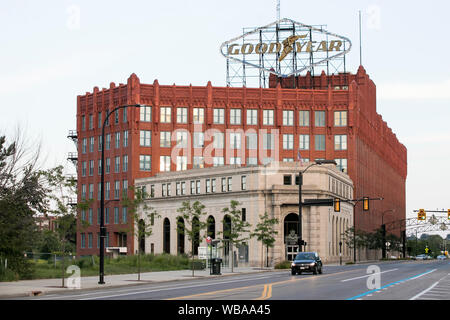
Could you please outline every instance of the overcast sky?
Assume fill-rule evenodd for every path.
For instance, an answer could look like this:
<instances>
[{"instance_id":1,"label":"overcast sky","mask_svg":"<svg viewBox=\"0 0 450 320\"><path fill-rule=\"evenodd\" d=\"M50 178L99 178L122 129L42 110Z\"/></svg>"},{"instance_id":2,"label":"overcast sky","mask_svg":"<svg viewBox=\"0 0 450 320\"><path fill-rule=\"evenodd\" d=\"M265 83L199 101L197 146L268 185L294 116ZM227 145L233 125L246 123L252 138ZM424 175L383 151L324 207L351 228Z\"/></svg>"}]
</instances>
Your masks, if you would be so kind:
<instances>
[{"instance_id":1,"label":"overcast sky","mask_svg":"<svg viewBox=\"0 0 450 320\"><path fill-rule=\"evenodd\" d=\"M67 153L75 150L74 145L66 138L68 130L76 127L76 96L93 90L94 86L109 88L110 82L125 83L132 72L136 73L143 83L152 83L157 78L160 84L206 85L209 80L216 86L224 86L226 78L225 60L218 51L221 43L239 35L244 27L256 27L272 23L276 18L276 0L271 0L119 1L83 1L79 0L37 1L14 0L0 2L0 30L2 46L0 53L0 132L11 133L17 125L27 128L27 136L42 140L48 167L61 163L71 165L66 160ZM448 17L450 6L449 1L347 1L325 0L319 1L281 0L281 17L312 25L325 24L328 31L346 36L352 40L354 46L347 58L347 69L355 73L359 64L358 10L363 14L363 65L377 86L377 110L408 150L407 215L412 216L412 211L421 208L433 210L450 208L450 173L448 165L450 158L450 66L448 60L450 23Z\"/></svg>"}]
</instances>

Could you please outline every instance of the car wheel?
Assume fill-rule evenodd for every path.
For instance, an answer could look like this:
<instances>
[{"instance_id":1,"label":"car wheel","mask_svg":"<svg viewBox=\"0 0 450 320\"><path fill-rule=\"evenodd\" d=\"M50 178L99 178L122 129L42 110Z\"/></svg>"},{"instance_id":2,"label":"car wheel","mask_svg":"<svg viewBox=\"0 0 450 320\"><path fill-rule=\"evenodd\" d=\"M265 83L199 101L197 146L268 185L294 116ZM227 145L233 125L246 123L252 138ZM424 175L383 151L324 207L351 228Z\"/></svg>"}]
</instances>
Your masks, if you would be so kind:
<instances>
[{"instance_id":1,"label":"car wheel","mask_svg":"<svg viewBox=\"0 0 450 320\"><path fill-rule=\"evenodd\" d=\"M319 274L322 274L323 270L322 271L322 267L320 267L319 272Z\"/></svg>"},{"instance_id":2,"label":"car wheel","mask_svg":"<svg viewBox=\"0 0 450 320\"><path fill-rule=\"evenodd\" d=\"M291 275L296 275L296 271L293 269L291 269Z\"/></svg>"},{"instance_id":3,"label":"car wheel","mask_svg":"<svg viewBox=\"0 0 450 320\"><path fill-rule=\"evenodd\" d=\"M317 275L317 267L318 266L314 267L313 272L314 275Z\"/></svg>"}]
</instances>

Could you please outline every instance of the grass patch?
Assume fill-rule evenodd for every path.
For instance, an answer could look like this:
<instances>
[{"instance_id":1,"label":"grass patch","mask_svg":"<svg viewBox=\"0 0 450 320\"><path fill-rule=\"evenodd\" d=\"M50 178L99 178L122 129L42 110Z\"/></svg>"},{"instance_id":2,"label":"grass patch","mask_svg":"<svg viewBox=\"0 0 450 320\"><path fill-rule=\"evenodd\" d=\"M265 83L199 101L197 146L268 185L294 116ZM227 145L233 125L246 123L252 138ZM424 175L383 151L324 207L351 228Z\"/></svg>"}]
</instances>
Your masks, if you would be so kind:
<instances>
[{"instance_id":1,"label":"grass patch","mask_svg":"<svg viewBox=\"0 0 450 320\"><path fill-rule=\"evenodd\" d=\"M278 263L273 267L276 269L290 269L291 267L291 262L289 261L283 261Z\"/></svg>"},{"instance_id":2,"label":"grass patch","mask_svg":"<svg viewBox=\"0 0 450 320\"><path fill-rule=\"evenodd\" d=\"M191 260L185 255L176 256L167 254L150 254L141 256L140 267L141 273L145 272L183 270L190 269L191 264ZM138 256L120 256L114 259L105 256L105 262L104 267L105 275L125 274L138 273ZM33 273L26 279L49 279L62 277L62 262L51 260L31 260L30 262ZM99 273L99 259L96 255L72 260L67 258L64 265L65 270L70 265L77 265L80 269L82 277L91 276L97 276ZM4 276L0 277L0 281L7 281L22 280L26 278L22 277L18 277L14 272L7 270L8 274L4 274ZM72 276L66 272L65 277Z\"/></svg>"}]
</instances>

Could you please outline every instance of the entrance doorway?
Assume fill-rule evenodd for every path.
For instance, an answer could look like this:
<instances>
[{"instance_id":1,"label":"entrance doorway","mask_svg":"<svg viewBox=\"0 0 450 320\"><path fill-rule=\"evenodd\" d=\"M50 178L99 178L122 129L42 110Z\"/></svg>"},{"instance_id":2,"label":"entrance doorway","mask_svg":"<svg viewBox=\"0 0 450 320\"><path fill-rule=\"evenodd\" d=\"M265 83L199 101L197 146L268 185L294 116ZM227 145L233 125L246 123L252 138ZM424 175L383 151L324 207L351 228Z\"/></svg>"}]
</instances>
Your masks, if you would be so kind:
<instances>
[{"instance_id":1,"label":"entrance doorway","mask_svg":"<svg viewBox=\"0 0 450 320\"><path fill-rule=\"evenodd\" d=\"M284 222L284 232L285 254L285 259L289 261L293 261L296 255L299 251L298 240L298 229L299 225L298 220L298 215L295 213L290 213L285 217Z\"/></svg>"}]
</instances>

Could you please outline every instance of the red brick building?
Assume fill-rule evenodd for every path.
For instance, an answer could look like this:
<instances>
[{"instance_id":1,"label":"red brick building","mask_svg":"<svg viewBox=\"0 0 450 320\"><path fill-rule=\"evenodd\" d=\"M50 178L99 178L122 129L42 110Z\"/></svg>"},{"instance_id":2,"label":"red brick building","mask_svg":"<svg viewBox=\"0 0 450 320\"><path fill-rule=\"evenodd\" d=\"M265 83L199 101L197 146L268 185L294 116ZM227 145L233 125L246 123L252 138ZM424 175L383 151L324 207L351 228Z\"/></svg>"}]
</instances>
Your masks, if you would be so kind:
<instances>
[{"instance_id":1,"label":"red brick building","mask_svg":"<svg viewBox=\"0 0 450 320\"><path fill-rule=\"evenodd\" d=\"M284 79L280 84L275 76L270 78L270 88L249 88L213 87L210 82L204 87L192 86L160 85L156 79L153 84L143 84L135 74L131 75L126 84L111 84L109 89L94 88L93 92L77 97L78 185L78 202L84 197L94 199L91 209L79 213L79 218L90 221L91 226L77 233L77 255L98 254L100 165L101 154L100 150L101 124L108 110L127 104L141 104L147 107L123 109L110 117L108 126L105 130L105 180L106 224L108 232L107 247L120 247L129 254L135 251L130 233L131 217L118 201L123 191L128 192L135 179L156 175L160 170L171 171L226 164L248 165L265 163L271 160L296 161L299 150L303 160L336 159L340 167L348 172L355 185L355 199L363 196L384 197L383 201L371 201L370 212L362 212L360 205L356 206L356 228L369 231L381 227L381 213L391 210L385 214L384 222L405 218L405 183L407 171L406 149L376 111L376 86L361 66L356 74L323 75L318 77L302 76L295 79ZM183 151L176 151L175 144L187 142ZM292 89L293 81L297 81L296 89Z\"/></svg>"}]
</instances>

